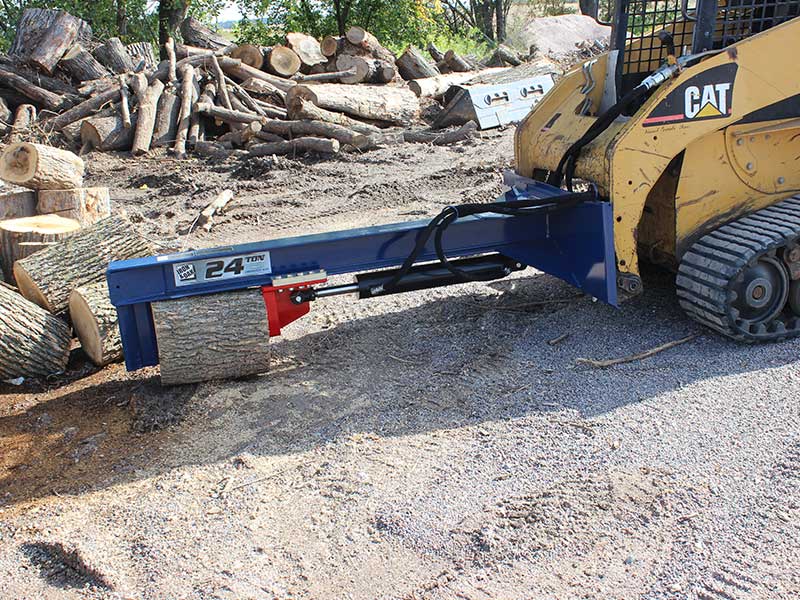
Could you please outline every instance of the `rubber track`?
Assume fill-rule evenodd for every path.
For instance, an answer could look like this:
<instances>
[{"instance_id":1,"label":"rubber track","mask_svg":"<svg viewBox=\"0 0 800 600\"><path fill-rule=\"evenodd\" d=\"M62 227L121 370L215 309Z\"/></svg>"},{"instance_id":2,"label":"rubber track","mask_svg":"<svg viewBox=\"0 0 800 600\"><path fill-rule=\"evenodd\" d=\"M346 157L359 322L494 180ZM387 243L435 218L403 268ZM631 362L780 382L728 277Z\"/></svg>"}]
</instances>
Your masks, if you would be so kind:
<instances>
[{"instance_id":1,"label":"rubber track","mask_svg":"<svg viewBox=\"0 0 800 600\"><path fill-rule=\"evenodd\" d=\"M733 289L737 278L745 268L763 256L774 256L780 247L800 239L800 197L794 197L731 222L705 235L693 244L681 260L676 281L679 304L691 318L733 339L746 342L777 341L800 335L800 316L790 314L787 309L770 323L752 324L743 322L732 305L736 295Z\"/></svg>"}]
</instances>

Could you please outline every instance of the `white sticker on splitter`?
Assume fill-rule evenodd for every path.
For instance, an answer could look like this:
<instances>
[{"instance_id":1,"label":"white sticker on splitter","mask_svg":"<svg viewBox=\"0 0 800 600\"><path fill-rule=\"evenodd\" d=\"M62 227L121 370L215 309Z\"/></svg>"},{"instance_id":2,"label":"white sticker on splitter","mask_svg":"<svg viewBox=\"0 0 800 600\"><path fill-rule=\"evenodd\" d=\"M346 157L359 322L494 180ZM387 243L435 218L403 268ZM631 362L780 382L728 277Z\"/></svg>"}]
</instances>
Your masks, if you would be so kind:
<instances>
[{"instance_id":1,"label":"white sticker on splitter","mask_svg":"<svg viewBox=\"0 0 800 600\"><path fill-rule=\"evenodd\" d=\"M220 281L235 278L251 277L271 273L271 263L269 251L244 255L197 260L173 264L175 286L182 286Z\"/></svg>"}]
</instances>

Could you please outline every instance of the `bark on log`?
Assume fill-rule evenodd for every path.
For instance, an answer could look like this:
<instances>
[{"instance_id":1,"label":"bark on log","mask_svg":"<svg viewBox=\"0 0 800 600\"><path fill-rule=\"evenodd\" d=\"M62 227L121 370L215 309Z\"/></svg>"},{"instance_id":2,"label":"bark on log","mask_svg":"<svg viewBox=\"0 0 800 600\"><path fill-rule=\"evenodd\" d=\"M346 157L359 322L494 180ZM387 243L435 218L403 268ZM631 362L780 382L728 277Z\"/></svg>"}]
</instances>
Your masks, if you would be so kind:
<instances>
[{"instance_id":1,"label":"bark on log","mask_svg":"<svg viewBox=\"0 0 800 600\"><path fill-rule=\"evenodd\" d=\"M119 92L119 83L115 81L109 89L87 100L51 119L46 122L47 128L52 131L57 131L74 122L89 116L109 102L113 102L118 98Z\"/></svg>"},{"instance_id":2,"label":"bark on log","mask_svg":"<svg viewBox=\"0 0 800 600\"><path fill-rule=\"evenodd\" d=\"M118 37L111 37L104 44L95 49L94 54L95 58L107 67L114 73L126 73L134 71L134 64L124 45Z\"/></svg>"},{"instance_id":3,"label":"bark on log","mask_svg":"<svg viewBox=\"0 0 800 600\"><path fill-rule=\"evenodd\" d=\"M410 45L397 60L396 63L401 77L407 81L438 76L439 74L438 69L427 61L420 51Z\"/></svg>"},{"instance_id":4,"label":"bark on log","mask_svg":"<svg viewBox=\"0 0 800 600\"><path fill-rule=\"evenodd\" d=\"M216 81L216 87L218 96L224 108L231 109L232 107L228 92L224 74L216 56L211 56L210 60L212 66L214 77Z\"/></svg>"},{"instance_id":5,"label":"bark on log","mask_svg":"<svg viewBox=\"0 0 800 600\"><path fill-rule=\"evenodd\" d=\"M230 52L230 57L241 60L243 64L245 64L257 69L261 69L264 63L264 54L260 47L250 44L242 44Z\"/></svg>"},{"instance_id":6,"label":"bark on log","mask_svg":"<svg viewBox=\"0 0 800 600\"><path fill-rule=\"evenodd\" d=\"M118 79L109 73L109 74L99 79L83 82L78 89L78 91L81 96L88 97L107 92L118 85Z\"/></svg>"},{"instance_id":7,"label":"bark on log","mask_svg":"<svg viewBox=\"0 0 800 600\"><path fill-rule=\"evenodd\" d=\"M326 63L327 59L322 53L319 41L315 38L307 34L296 32L286 34L287 46L293 50L300 59L303 70L308 70L318 64Z\"/></svg>"},{"instance_id":8,"label":"bark on log","mask_svg":"<svg viewBox=\"0 0 800 600\"><path fill-rule=\"evenodd\" d=\"M445 56L436 46L432 41L427 46L427 50L434 61L434 62L439 63L444 61Z\"/></svg>"},{"instance_id":9,"label":"bark on log","mask_svg":"<svg viewBox=\"0 0 800 600\"><path fill-rule=\"evenodd\" d=\"M148 80L146 75L142 73L137 73L130 77L130 86L135 96L138 104L140 103L144 97L148 86Z\"/></svg>"},{"instance_id":10,"label":"bark on log","mask_svg":"<svg viewBox=\"0 0 800 600\"><path fill-rule=\"evenodd\" d=\"M79 100L76 89L71 83L67 83L63 78L49 76L40 71L0 54L0 68L3 68L22 77L37 86L59 95L66 96L70 103L74 103Z\"/></svg>"},{"instance_id":11,"label":"bark on log","mask_svg":"<svg viewBox=\"0 0 800 600\"><path fill-rule=\"evenodd\" d=\"M0 98L0 135L1 135L10 130L13 124L13 115L6 102L1 96Z\"/></svg>"},{"instance_id":12,"label":"bark on log","mask_svg":"<svg viewBox=\"0 0 800 600\"><path fill-rule=\"evenodd\" d=\"M158 103L164 89L164 85L160 80L156 79L150 85L139 107L138 118L131 150L134 156L142 155L149 151L151 144L154 128Z\"/></svg>"},{"instance_id":13,"label":"bark on log","mask_svg":"<svg viewBox=\"0 0 800 600\"><path fill-rule=\"evenodd\" d=\"M66 12L61 12L47 29L41 38L40 42L28 57L28 62L49 74L53 73L58 62L77 40L82 21Z\"/></svg>"},{"instance_id":14,"label":"bark on log","mask_svg":"<svg viewBox=\"0 0 800 600\"><path fill-rule=\"evenodd\" d=\"M243 64L238 60L227 57L220 57L219 62L222 69L232 77L242 81L252 78L266 81L280 90L286 92L295 86L295 82L270 74Z\"/></svg>"},{"instance_id":15,"label":"bark on log","mask_svg":"<svg viewBox=\"0 0 800 600\"><path fill-rule=\"evenodd\" d=\"M280 45L275 45L266 53L265 60L265 69L271 73L278 76L287 78L292 76L300 70L301 65L301 61L297 54L290 48Z\"/></svg>"},{"instance_id":16,"label":"bark on log","mask_svg":"<svg viewBox=\"0 0 800 600\"><path fill-rule=\"evenodd\" d=\"M63 371L67 365L72 336L69 326L62 320L53 316L5 286L0 285L0 381L20 377L35 377L52 375Z\"/></svg>"},{"instance_id":17,"label":"bark on log","mask_svg":"<svg viewBox=\"0 0 800 600\"><path fill-rule=\"evenodd\" d=\"M335 82L348 83L342 80L356 75L358 71L354 68L349 70L314 73L306 75L301 73L296 74L293 78L296 81L304 83L315 82Z\"/></svg>"},{"instance_id":18,"label":"bark on log","mask_svg":"<svg viewBox=\"0 0 800 600\"><path fill-rule=\"evenodd\" d=\"M333 36L325 36L320 43L320 50L322 55L329 58L335 57L338 53L345 40L344 38Z\"/></svg>"},{"instance_id":19,"label":"bark on log","mask_svg":"<svg viewBox=\"0 0 800 600\"><path fill-rule=\"evenodd\" d=\"M12 183L31 189L65 189L81 187L83 181L84 167L83 160L71 152L42 144L24 143L16 143L8 145L0 158L0 178Z\"/></svg>"},{"instance_id":20,"label":"bark on log","mask_svg":"<svg viewBox=\"0 0 800 600\"><path fill-rule=\"evenodd\" d=\"M346 39L355 46L363 49L367 51L375 58L393 64L396 58L389 50L382 46L375 36L359 26L351 26L346 33Z\"/></svg>"},{"instance_id":21,"label":"bark on log","mask_svg":"<svg viewBox=\"0 0 800 600\"><path fill-rule=\"evenodd\" d=\"M259 144L251 146L248 150L251 156L286 155L307 152L326 154L337 154L341 146L337 140L309 137L302 137L287 141Z\"/></svg>"},{"instance_id":22,"label":"bark on log","mask_svg":"<svg viewBox=\"0 0 800 600\"><path fill-rule=\"evenodd\" d=\"M180 113L175 143L173 147L173 152L178 159L182 159L186 157L186 145L193 106L195 99L195 71L193 65L186 65L182 68L181 75L182 79Z\"/></svg>"},{"instance_id":23,"label":"bark on log","mask_svg":"<svg viewBox=\"0 0 800 600\"><path fill-rule=\"evenodd\" d=\"M174 82L177 78L177 70L176 65L177 61L176 56L174 39L172 37L168 37L164 47L168 58L168 62L169 66L168 71L168 83Z\"/></svg>"},{"instance_id":24,"label":"bark on log","mask_svg":"<svg viewBox=\"0 0 800 600\"><path fill-rule=\"evenodd\" d=\"M261 130L262 126L260 122L252 122L240 129L231 131L217 137L216 142L221 143L229 143L236 147L241 148L256 137L263 140ZM265 134L269 136L268 141L283 141L282 137L272 134Z\"/></svg>"},{"instance_id":25,"label":"bark on log","mask_svg":"<svg viewBox=\"0 0 800 600\"><path fill-rule=\"evenodd\" d=\"M26 8L16 25L16 34L7 54L11 56L28 57L40 44L48 29L59 17L64 11L53 9ZM91 43L93 37L91 27L84 21L80 20L77 41L85 46Z\"/></svg>"},{"instance_id":26,"label":"bark on log","mask_svg":"<svg viewBox=\"0 0 800 600\"><path fill-rule=\"evenodd\" d=\"M230 155L230 148L223 144L218 142L208 141L198 141L195 145L193 151L198 154L216 158L224 158Z\"/></svg>"},{"instance_id":27,"label":"bark on log","mask_svg":"<svg viewBox=\"0 0 800 600\"><path fill-rule=\"evenodd\" d=\"M522 64L522 62L518 54L510 48L501 44L495 50L489 61L490 64L500 66L507 64L513 66L518 66Z\"/></svg>"},{"instance_id":28,"label":"bark on log","mask_svg":"<svg viewBox=\"0 0 800 600\"><path fill-rule=\"evenodd\" d=\"M0 68L0 80L5 85L15 90L43 108L52 111L56 112L66 107L69 103L68 99L47 90L32 83L23 77L4 68Z\"/></svg>"},{"instance_id":29,"label":"bark on log","mask_svg":"<svg viewBox=\"0 0 800 600\"><path fill-rule=\"evenodd\" d=\"M82 349L96 366L103 366L122 359L123 352L116 308L111 304L108 287L106 281L100 281L95 283L78 287L71 292L69 299L69 309L70 319L76 334L80 341Z\"/></svg>"},{"instance_id":30,"label":"bark on log","mask_svg":"<svg viewBox=\"0 0 800 600\"><path fill-rule=\"evenodd\" d=\"M9 143L15 143L23 141L29 132L37 117L37 112L35 106L28 104L22 104L17 109L13 122L9 139Z\"/></svg>"},{"instance_id":31,"label":"bark on log","mask_svg":"<svg viewBox=\"0 0 800 600\"><path fill-rule=\"evenodd\" d=\"M262 296L259 289L252 289L190 297L151 304L157 341L162 384L171 385L223 378L235 378L265 372L269 366L269 329Z\"/></svg>"},{"instance_id":32,"label":"bark on log","mask_svg":"<svg viewBox=\"0 0 800 600\"><path fill-rule=\"evenodd\" d=\"M199 48L215 50L221 50L226 48L231 44L228 40L217 34L193 17L188 17L180 24L180 29L184 42Z\"/></svg>"},{"instance_id":33,"label":"bark on log","mask_svg":"<svg viewBox=\"0 0 800 600\"><path fill-rule=\"evenodd\" d=\"M108 265L111 261L148 256L154 253L150 244L139 235L128 220L121 216L112 216L74 234L56 244L16 262L14 266L14 274L21 292L25 297L53 313L59 313L67 307L69 294L77 287L103 280Z\"/></svg>"},{"instance_id":34,"label":"bark on log","mask_svg":"<svg viewBox=\"0 0 800 600\"><path fill-rule=\"evenodd\" d=\"M155 147L172 146L175 142L177 131L177 126L180 109L180 102L175 92L171 89L165 89L158 102L157 109L156 118L152 140L151 147Z\"/></svg>"},{"instance_id":35,"label":"bark on log","mask_svg":"<svg viewBox=\"0 0 800 600\"><path fill-rule=\"evenodd\" d=\"M80 122L80 135L82 147L102 151L125 151L131 148L138 117L135 113L131 118L131 127L126 127L120 114L115 111L110 114L92 116Z\"/></svg>"},{"instance_id":36,"label":"bark on log","mask_svg":"<svg viewBox=\"0 0 800 600\"><path fill-rule=\"evenodd\" d=\"M92 56L92 54L85 49L79 44L74 44L59 61L59 65L73 77L80 82L103 78L109 75L108 70Z\"/></svg>"},{"instance_id":37,"label":"bark on log","mask_svg":"<svg viewBox=\"0 0 800 600\"><path fill-rule=\"evenodd\" d=\"M14 219L36 215L36 194L32 191L19 191L13 192L0 193L0 220Z\"/></svg>"},{"instance_id":38,"label":"bark on log","mask_svg":"<svg viewBox=\"0 0 800 600\"><path fill-rule=\"evenodd\" d=\"M108 187L90 187L77 189L59 190L43 190L38 193L38 201L36 207L38 214L43 215L55 214L59 216L75 220L83 227L89 226L109 216L111 211L110 200L110 193Z\"/></svg>"},{"instance_id":39,"label":"bark on log","mask_svg":"<svg viewBox=\"0 0 800 600\"><path fill-rule=\"evenodd\" d=\"M136 42L127 45L126 49L132 60L134 67L134 71L138 73L146 71L151 71L157 67L157 62L153 50L153 46L148 42Z\"/></svg>"},{"instance_id":40,"label":"bark on log","mask_svg":"<svg viewBox=\"0 0 800 600\"><path fill-rule=\"evenodd\" d=\"M359 121L341 113L329 111L317 106L307 99L297 96L288 105L288 118L295 120L316 120L340 125L362 134L376 134L382 131L379 127Z\"/></svg>"},{"instance_id":41,"label":"bark on log","mask_svg":"<svg viewBox=\"0 0 800 600\"><path fill-rule=\"evenodd\" d=\"M199 113L227 123L241 123L262 122L265 118L253 113L236 110L230 110L207 103L201 103L197 102L195 109Z\"/></svg>"},{"instance_id":42,"label":"bark on log","mask_svg":"<svg viewBox=\"0 0 800 600\"><path fill-rule=\"evenodd\" d=\"M406 88L376 85L351 86L340 84L315 84L313 85L297 85L287 93L287 102L291 103L294 98L300 97L310 101L320 107L347 113L354 116L369 119L387 121L400 124L409 124L419 118L419 100L414 93Z\"/></svg>"},{"instance_id":43,"label":"bark on log","mask_svg":"<svg viewBox=\"0 0 800 600\"><path fill-rule=\"evenodd\" d=\"M410 131L404 132L404 141L414 143L427 143L439 146L452 144L461 141L472 139L478 130L478 125L473 121L469 121L457 129L449 132L443 132L435 130L419 131Z\"/></svg>"},{"instance_id":44,"label":"bark on log","mask_svg":"<svg viewBox=\"0 0 800 600\"><path fill-rule=\"evenodd\" d=\"M267 120L261 124L261 130L286 137L293 138L308 136L335 139L342 145L350 146L358 150L366 149L370 143L368 136L351 130L339 125L317 121L293 121Z\"/></svg>"},{"instance_id":45,"label":"bark on log","mask_svg":"<svg viewBox=\"0 0 800 600\"><path fill-rule=\"evenodd\" d=\"M397 72L395 68L392 64L373 58L348 55L340 55L336 61L336 68L341 71L354 71L353 75L345 76L340 78L341 83L345 84L368 83L386 83L392 80L396 76Z\"/></svg>"},{"instance_id":46,"label":"bark on log","mask_svg":"<svg viewBox=\"0 0 800 600\"><path fill-rule=\"evenodd\" d=\"M420 79L408 82L408 88L420 97L426 97L439 98L445 94L451 86L463 84L477 77L498 73L508 70L508 67L499 67L461 73L450 73L428 78Z\"/></svg>"},{"instance_id":47,"label":"bark on log","mask_svg":"<svg viewBox=\"0 0 800 600\"><path fill-rule=\"evenodd\" d=\"M445 54L445 61L453 72L467 72L472 70L471 65L462 57L452 50L448 50Z\"/></svg>"},{"instance_id":48,"label":"bark on log","mask_svg":"<svg viewBox=\"0 0 800 600\"><path fill-rule=\"evenodd\" d=\"M119 108L124 128L130 129L132 125L130 110L128 88L125 76L121 75L119 76L120 88L120 99Z\"/></svg>"},{"instance_id":49,"label":"bark on log","mask_svg":"<svg viewBox=\"0 0 800 600\"><path fill-rule=\"evenodd\" d=\"M80 223L76 220L56 215L47 214L7 220L0 222L0 263L7 282L13 282L13 266L15 262L43 249L80 229Z\"/></svg>"}]
</instances>

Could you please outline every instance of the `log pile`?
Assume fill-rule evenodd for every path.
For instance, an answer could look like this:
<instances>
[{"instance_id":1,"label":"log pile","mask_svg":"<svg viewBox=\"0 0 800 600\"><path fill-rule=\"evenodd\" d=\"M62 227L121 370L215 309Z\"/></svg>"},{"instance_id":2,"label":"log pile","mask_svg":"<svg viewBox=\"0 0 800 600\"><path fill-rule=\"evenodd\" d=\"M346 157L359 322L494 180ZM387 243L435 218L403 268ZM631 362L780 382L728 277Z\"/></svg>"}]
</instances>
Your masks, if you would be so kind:
<instances>
[{"instance_id":1,"label":"log pile","mask_svg":"<svg viewBox=\"0 0 800 600\"><path fill-rule=\"evenodd\" d=\"M88 24L64 11L31 8L24 10L8 57L0 56L0 132L10 142L63 138L68 148L77 151L120 151L143 157L156 148L165 148L177 158L206 153L214 156L312 153L328 155L346 151L366 151L404 140L403 131L386 129L413 126L419 122L421 96L439 99L451 85L461 84L485 68L485 61L428 46L432 61L419 49L409 46L397 57L362 27L351 26L341 38L327 37L321 40L300 32L287 33L285 43L266 48L250 44L235 45L190 16L180 26L182 41L168 39L162 50L166 60L158 62L150 42L124 44L118 38L96 41ZM47 184L51 189L79 189L78 181ZM491 59L518 58L504 48Z\"/></svg>"}]
</instances>

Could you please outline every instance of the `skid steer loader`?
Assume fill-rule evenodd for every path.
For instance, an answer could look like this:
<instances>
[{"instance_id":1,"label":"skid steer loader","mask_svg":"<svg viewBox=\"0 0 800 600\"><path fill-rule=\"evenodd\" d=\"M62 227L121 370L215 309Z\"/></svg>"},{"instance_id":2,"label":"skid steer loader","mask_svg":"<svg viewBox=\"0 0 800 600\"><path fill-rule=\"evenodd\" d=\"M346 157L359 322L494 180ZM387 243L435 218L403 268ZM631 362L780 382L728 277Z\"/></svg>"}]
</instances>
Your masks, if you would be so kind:
<instances>
[{"instance_id":1,"label":"skid steer loader","mask_svg":"<svg viewBox=\"0 0 800 600\"><path fill-rule=\"evenodd\" d=\"M364 298L500 277L530 266L559 277L610 305L642 291L640 259L675 268L679 302L689 316L725 335L746 342L779 340L800 334L800 198L800 184L800 0L618 0L611 11L612 49L567 73L518 126L515 139L516 171L505 178L509 190L493 203L450 206L432 220L394 224L111 263L108 272L109 290L118 312L127 368L134 369L161 363L162 382L178 383L258 370L263 342L306 312L312 302L335 294L354 294ZM357 273L352 284L326 286L329 274Z\"/></svg>"}]
</instances>

